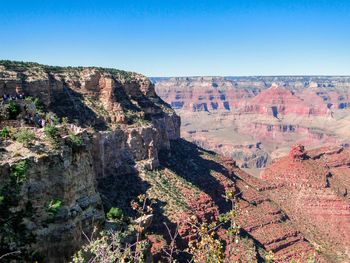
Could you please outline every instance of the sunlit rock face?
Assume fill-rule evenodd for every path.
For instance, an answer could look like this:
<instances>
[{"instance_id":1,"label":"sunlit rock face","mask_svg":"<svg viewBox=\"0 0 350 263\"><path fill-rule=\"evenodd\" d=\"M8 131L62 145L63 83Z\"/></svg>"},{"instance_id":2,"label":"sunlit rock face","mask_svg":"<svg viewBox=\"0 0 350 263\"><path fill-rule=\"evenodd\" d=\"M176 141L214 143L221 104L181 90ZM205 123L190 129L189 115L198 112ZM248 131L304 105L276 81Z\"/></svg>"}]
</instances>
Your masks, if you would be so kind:
<instances>
[{"instance_id":1,"label":"sunlit rock face","mask_svg":"<svg viewBox=\"0 0 350 263\"><path fill-rule=\"evenodd\" d=\"M289 155L276 161L270 165L262 172L261 178L269 183L273 186L264 191L293 218L305 235L309 238L320 244L321 249L332 258L345 262L349 261L350 255L349 247L350 245L350 201L348 192L350 187L350 171L349 167L350 163L350 151L341 147L325 147L318 149L309 151L305 151L303 146L298 145L292 148Z\"/></svg>"},{"instance_id":2,"label":"sunlit rock face","mask_svg":"<svg viewBox=\"0 0 350 263\"><path fill-rule=\"evenodd\" d=\"M44 129L28 127L36 133L38 149L27 149L14 140L1 144L0 161L0 180L2 186L10 184L11 170L18 162L24 161L27 165L26 178L16 197L20 200L13 210L15 215L19 217L20 228L15 227L15 231L22 231L17 241L7 245L11 245L10 249L27 251L42 262L69 262L73 253L85 242L84 234L90 235L95 227L99 227L105 223L105 209L110 209L113 192L104 192L105 184L120 189L120 184L110 182L124 176L130 178L142 169L154 169L159 166L158 151L170 149L170 141L180 137L180 119L170 107L156 95L153 84L144 75L112 69L90 68L67 68L46 66L33 63L23 63L0 61L0 97L4 95L14 97L20 94L33 99L38 99L47 113L54 114L60 118L64 118L68 127L74 126L83 139L83 144L77 152L66 145L63 137L57 149L38 145ZM25 124L23 120L8 120L0 116L0 127L20 127ZM59 199L58 213L51 217L47 211L49 203ZM0 232L0 240L8 239L8 233ZM25 101L21 99L18 103Z\"/></svg>"},{"instance_id":3,"label":"sunlit rock face","mask_svg":"<svg viewBox=\"0 0 350 263\"><path fill-rule=\"evenodd\" d=\"M249 168L251 172L258 173L257 168L263 168L274 159L288 154L290 147L299 143L311 148L326 145L335 145L346 144L350 142L350 133L347 128L350 124L349 112L350 96L350 77L194 77L190 78L172 78L159 80L155 79L156 91L165 101L171 105L182 118L182 136L206 148L236 159L239 166L243 168Z\"/></svg>"}]
</instances>

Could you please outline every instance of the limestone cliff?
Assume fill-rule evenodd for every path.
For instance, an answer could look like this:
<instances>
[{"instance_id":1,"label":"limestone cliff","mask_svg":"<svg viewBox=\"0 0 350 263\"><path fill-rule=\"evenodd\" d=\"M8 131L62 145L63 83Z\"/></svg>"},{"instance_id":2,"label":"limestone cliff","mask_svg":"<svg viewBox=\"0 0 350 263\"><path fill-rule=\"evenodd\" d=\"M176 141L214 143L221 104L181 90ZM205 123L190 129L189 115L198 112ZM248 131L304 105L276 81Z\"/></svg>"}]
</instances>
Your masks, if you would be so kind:
<instances>
[{"instance_id":1,"label":"limestone cliff","mask_svg":"<svg viewBox=\"0 0 350 263\"><path fill-rule=\"evenodd\" d=\"M0 164L1 196L3 204L1 214L7 213L1 220L5 227L1 229L0 237L1 243L1 253L25 249L28 253L22 256L28 260L43 259L47 262L65 262L81 244L84 239L83 234L89 235L94 227L104 222L105 209L108 208L108 197L102 196L106 202L102 205L100 190L105 182L103 178L111 178L134 173L141 167L153 169L159 165L158 151L170 148L170 140L179 138L180 119L155 93L153 84L145 77L139 74L111 69L93 68L71 68L53 67L30 63L0 61L0 96L13 97L19 94L36 99L42 103L42 109L45 113L66 119L67 125L84 140L77 150L69 146L64 142L53 148L45 142L42 128L22 123L27 116L18 117L13 121L0 116L0 128L9 127L33 130L36 140L31 147L22 147L17 141L8 139L1 142ZM18 165L24 165L23 181L12 180ZM19 99L16 103L28 112L29 105L23 100ZM11 189L16 189L15 195L10 198ZM13 232L10 239L8 231ZM6 223L12 224L6 229ZM125 187L119 184L115 187Z\"/></svg>"},{"instance_id":2,"label":"limestone cliff","mask_svg":"<svg viewBox=\"0 0 350 263\"><path fill-rule=\"evenodd\" d=\"M9 190L15 191L10 181L15 171L16 165L21 162L26 164L25 180L16 194L13 207L10 207L9 212L1 232L2 246L6 245L16 250L28 250L32 258L40 261L44 258L51 262L62 262L70 256L80 245L83 239L82 232L91 233L94 226L102 223L105 217L100 196L97 191L96 184L91 147L86 146L75 154L68 146L59 151L43 153L40 155L34 154L6 159L2 159L0 164L1 170L0 179L3 187L8 185ZM50 206L54 201L63 203L60 209L50 214ZM5 201L9 202L8 194L2 188L2 193L5 197ZM27 255L22 256L28 260ZM10 219L15 216L15 220Z\"/></svg>"}]
</instances>

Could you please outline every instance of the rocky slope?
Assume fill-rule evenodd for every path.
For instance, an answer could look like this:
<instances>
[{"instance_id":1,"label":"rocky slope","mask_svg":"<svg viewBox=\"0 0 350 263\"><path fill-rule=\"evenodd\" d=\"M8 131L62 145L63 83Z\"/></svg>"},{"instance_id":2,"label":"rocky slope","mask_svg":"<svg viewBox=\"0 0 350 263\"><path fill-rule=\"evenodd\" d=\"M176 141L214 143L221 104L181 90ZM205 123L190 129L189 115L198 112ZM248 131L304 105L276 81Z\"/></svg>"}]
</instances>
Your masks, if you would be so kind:
<instances>
[{"instance_id":1,"label":"rocky slope","mask_svg":"<svg viewBox=\"0 0 350 263\"><path fill-rule=\"evenodd\" d=\"M238 213L237 220L241 227L242 236L237 246L237 262L257 262L264 261L266 251L273 251L275 262L288 262L294 259L304 261L312 258L317 262L323 262L323 259L284 212L273 201L263 194L259 193L257 189L265 187L267 184L253 177L239 169L231 159L221 157L197 147L193 144L183 140L177 140L172 143L172 154L170 158L161 159L161 163L159 179L164 176L168 178L180 177L195 186L198 190L188 194L188 190L180 184L175 184L176 180L169 180L172 185L168 186L172 190L173 185L183 193L183 199L188 208L184 213L195 213L198 217L213 216L226 212L230 209L229 204L224 200L225 191L229 190L235 192ZM182 220L182 216L174 220Z\"/></svg>"},{"instance_id":2,"label":"rocky slope","mask_svg":"<svg viewBox=\"0 0 350 263\"><path fill-rule=\"evenodd\" d=\"M256 168L263 168L274 158L288 154L290 147L296 143L301 143L310 147L318 147L322 145L329 145L349 143L350 135L346 128L350 125L348 116L350 99L350 77L344 77L194 77L192 78L175 78L155 80L157 93L176 110L182 119L182 136L206 148L236 159L238 164L243 168L253 168L247 171L254 172Z\"/></svg>"},{"instance_id":3,"label":"rocky slope","mask_svg":"<svg viewBox=\"0 0 350 263\"><path fill-rule=\"evenodd\" d=\"M325 148L309 151L305 151L303 146L294 146L289 156L280 159L275 162L266 168L262 174L262 179L267 180L272 186L263 190L287 212L291 219L295 221L309 239L314 241L320 245L320 249L329 255L329 259L345 262L350 261L350 238L349 234L350 224L350 202L348 194L349 187L350 163L350 151L341 147Z\"/></svg>"}]
</instances>

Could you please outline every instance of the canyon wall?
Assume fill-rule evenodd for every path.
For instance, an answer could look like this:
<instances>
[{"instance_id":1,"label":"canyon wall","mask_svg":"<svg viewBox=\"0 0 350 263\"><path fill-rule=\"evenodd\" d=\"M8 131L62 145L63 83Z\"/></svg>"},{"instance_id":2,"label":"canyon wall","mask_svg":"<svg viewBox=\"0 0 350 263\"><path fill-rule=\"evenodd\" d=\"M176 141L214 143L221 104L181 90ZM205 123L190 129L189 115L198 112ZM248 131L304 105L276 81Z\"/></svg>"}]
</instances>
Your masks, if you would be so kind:
<instances>
[{"instance_id":1,"label":"canyon wall","mask_svg":"<svg viewBox=\"0 0 350 263\"><path fill-rule=\"evenodd\" d=\"M156 84L156 90L160 97L170 104L182 118L182 137L194 142L201 146L227 156L233 157L241 167L252 173L256 174L274 159L287 154L291 146L298 142L310 147L318 147L323 145L346 144L350 142L350 135L347 128L350 124L349 114L350 96L350 77L314 77L282 76L280 77L197 77L158 79L153 80Z\"/></svg>"},{"instance_id":2,"label":"canyon wall","mask_svg":"<svg viewBox=\"0 0 350 263\"><path fill-rule=\"evenodd\" d=\"M139 74L108 69L92 68L62 68L50 67L32 63L0 62L0 96L17 96L21 94L39 100L43 108L59 117L66 118L69 127L73 127L84 140L83 145L77 150L64 144L51 148L44 139L43 129L30 127L35 133L36 139L35 144L27 148L15 141L7 140L1 143L1 195L4 199L3 212L11 213L17 220L7 219L12 225L6 229L1 229L1 251L5 253L9 250L28 250L32 258L49 262L66 262L81 245L96 227L103 225L105 221L105 213L110 207L107 195L100 195L106 178L125 176L137 173L140 168L153 169L159 166L158 154L159 150L170 150L170 141L179 138L180 118L156 95L153 84L145 77ZM25 180L20 183L11 179L16 172L17 165L26 165ZM21 127L27 129L22 120L14 121L0 120L0 127ZM49 212L50 207L55 204L60 204L56 215ZM10 198L11 187L16 189L16 195ZM25 103L21 101L15 103Z\"/></svg>"},{"instance_id":3,"label":"canyon wall","mask_svg":"<svg viewBox=\"0 0 350 263\"><path fill-rule=\"evenodd\" d=\"M96 180L93 165L93 153L88 145L75 153L68 147L59 152L50 152L39 155L33 154L18 157L10 156L6 159L2 159L0 166L1 172L0 179L3 187L9 186L9 191L15 192L10 181L15 166L21 162L25 162L27 167L25 182L19 186L19 190L14 197L17 201L9 211L9 217L7 222L1 230L1 236L2 242L16 250L30 250L33 258L40 261L44 260L52 262L61 262L69 260L69 256L78 249L84 240L83 233L90 234L95 226L101 225L105 219L105 215L100 196L97 190ZM50 202L57 200L63 203L57 214L51 214L49 210ZM10 195L2 190L2 196Z\"/></svg>"}]
</instances>

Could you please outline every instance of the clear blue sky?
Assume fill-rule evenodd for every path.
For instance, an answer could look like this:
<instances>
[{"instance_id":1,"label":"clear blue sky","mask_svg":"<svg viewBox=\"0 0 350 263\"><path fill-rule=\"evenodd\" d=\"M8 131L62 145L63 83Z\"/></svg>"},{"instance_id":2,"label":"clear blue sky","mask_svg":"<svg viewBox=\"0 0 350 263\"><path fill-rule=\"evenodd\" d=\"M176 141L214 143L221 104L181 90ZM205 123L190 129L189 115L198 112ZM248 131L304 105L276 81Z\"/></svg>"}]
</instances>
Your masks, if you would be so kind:
<instances>
[{"instance_id":1,"label":"clear blue sky","mask_svg":"<svg viewBox=\"0 0 350 263\"><path fill-rule=\"evenodd\" d=\"M140 72L148 76L228 75L294 75L299 74L350 75L350 0L236 0L225 1L185 0L117 0L113 1L63 0L32 1L0 0L0 59L31 61L54 65L86 66L91 65L116 68Z\"/></svg>"}]
</instances>

